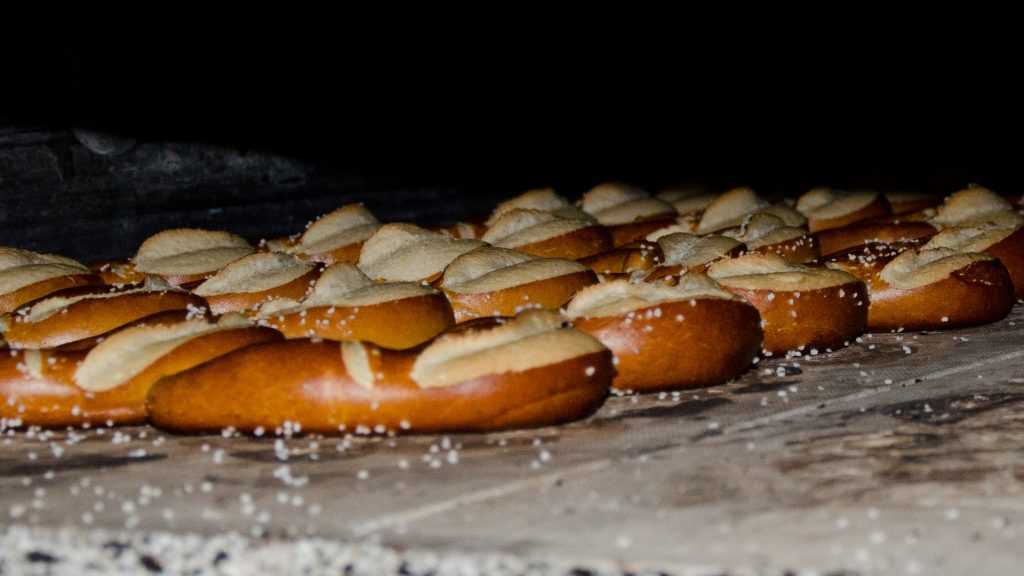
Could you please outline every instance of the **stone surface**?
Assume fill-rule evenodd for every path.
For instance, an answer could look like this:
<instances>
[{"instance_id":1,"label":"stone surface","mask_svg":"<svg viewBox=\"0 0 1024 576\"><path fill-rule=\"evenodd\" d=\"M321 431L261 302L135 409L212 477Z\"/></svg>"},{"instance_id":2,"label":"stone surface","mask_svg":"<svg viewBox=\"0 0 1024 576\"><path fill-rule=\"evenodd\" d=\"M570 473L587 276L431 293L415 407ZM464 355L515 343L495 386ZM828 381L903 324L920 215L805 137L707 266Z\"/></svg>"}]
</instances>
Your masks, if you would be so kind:
<instances>
[{"instance_id":1,"label":"stone surface","mask_svg":"<svg viewBox=\"0 0 1024 576\"><path fill-rule=\"evenodd\" d=\"M1024 310L1019 305L1008 319L988 327L947 332L867 335L839 352L764 360L730 385L675 394L612 397L593 418L564 427L481 435L329 438L267 434L261 438L222 436L175 437L147 427L44 432L6 431L0 446L0 507L6 548L28 541L37 566L73 568L80 559L114 554L97 548L99 539L133 541L131 568L148 554L162 566L179 566L185 550L210 561L219 545L234 551L219 567L242 573L275 555L380 558L353 573L427 574L556 573L731 575L766 574L1015 574L1024 551L1024 415ZM305 573L338 573L328 561ZM163 547L138 539L148 534Z\"/></svg>"}]
</instances>

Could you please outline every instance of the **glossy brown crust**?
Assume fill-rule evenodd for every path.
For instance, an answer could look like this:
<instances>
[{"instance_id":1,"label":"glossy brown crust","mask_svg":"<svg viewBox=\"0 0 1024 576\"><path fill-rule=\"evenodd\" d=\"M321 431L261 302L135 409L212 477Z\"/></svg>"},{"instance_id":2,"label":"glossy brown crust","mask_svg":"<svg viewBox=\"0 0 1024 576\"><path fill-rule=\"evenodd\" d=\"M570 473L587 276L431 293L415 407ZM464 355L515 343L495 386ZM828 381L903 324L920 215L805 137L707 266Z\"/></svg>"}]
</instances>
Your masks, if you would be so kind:
<instances>
[{"instance_id":1,"label":"glossy brown crust","mask_svg":"<svg viewBox=\"0 0 1024 576\"><path fill-rule=\"evenodd\" d=\"M607 350L520 372L484 376L447 387L422 389L408 376L418 351L370 353L373 369L382 375L371 389L357 384L348 373L336 343L301 340L248 347L158 382L150 391L148 403L151 422L157 427L184 433L215 432L229 426L248 433L259 427L271 431L287 422L299 423L303 432L334 434L345 432L475 432L552 425L583 418L593 413L606 397L613 374L611 353Z\"/></svg>"},{"instance_id":2,"label":"glossy brown crust","mask_svg":"<svg viewBox=\"0 0 1024 576\"><path fill-rule=\"evenodd\" d=\"M931 208L922 209L922 210L871 218L864 222L878 223L901 224L911 222L927 222L935 216L935 210Z\"/></svg>"},{"instance_id":3,"label":"glossy brown crust","mask_svg":"<svg viewBox=\"0 0 1024 576\"><path fill-rule=\"evenodd\" d=\"M857 246L851 247L823 257L823 261L829 268L836 268L847 272L867 283L869 278L876 276L887 263L906 250L920 246L920 242L897 242L891 243L870 242Z\"/></svg>"},{"instance_id":4,"label":"glossy brown crust","mask_svg":"<svg viewBox=\"0 0 1024 576\"><path fill-rule=\"evenodd\" d=\"M976 326L1000 320L1008 314L1014 302L1012 282L1004 266L998 261L983 261L974 263L954 272L948 278L911 290L899 290L878 279L878 284L870 286L871 302L868 320L868 330L893 330L901 328L908 330L922 330Z\"/></svg>"},{"instance_id":5,"label":"glossy brown crust","mask_svg":"<svg viewBox=\"0 0 1024 576\"><path fill-rule=\"evenodd\" d=\"M898 290L880 278L880 271L905 247L897 247L877 258L850 260L838 257L832 265L861 279L869 288L870 300L867 329L877 331L904 329L913 331L943 329L987 324L1005 317L1014 303L1013 283L1005 267L998 261L976 262L954 272L947 278L924 286L908 290Z\"/></svg>"},{"instance_id":6,"label":"glossy brown crust","mask_svg":"<svg viewBox=\"0 0 1024 576\"><path fill-rule=\"evenodd\" d=\"M613 244L611 233L604 227L599 225L585 227L572 232L544 240L512 248L516 251L547 258L561 258L573 260L577 260L595 255L611 249Z\"/></svg>"},{"instance_id":7,"label":"glossy brown crust","mask_svg":"<svg viewBox=\"0 0 1024 576\"><path fill-rule=\"evenodd\" d=\"M664 261L664 257L661 248L655 243L643 241L630 245L612 249L595 255L577 260L582 264L598 274L626 274L641 270L650 270Z\"/></svg>"},{"instance_id":8,"label":"glossy brown crust","mask_svg":"<svg viewBox=\"0 0 1024 576\"><path fill-rule=\"evenodd\" d=\"M590 334L611 350L617 359L617 375L612 384L618 389L639 392L688 389L718 384L732 379L746 371L761 348L762 338L759 314L753 306L741 301L704 298L691 301L667 302L636 310L629 314L611 317L578 318L573 323L576 328ZM715 332L714 337L710 337L709 330Z\"/></svg>"},{"instance_id":9,"label":"glossy brown crust","mask_svg":"<svg viewBox=\"0 0 1024 576\"><path fill-rule=\"evenodd\" d=\"M928 222L877 222L864 222L842 227L822 231L814 234L820 245L821 254L826 256L873 241L878 241L890 243L908 239L921 239L929 237L938 231Z\"/></svg>"},{"instance_id":10,"label":"glossy brown crust","mask_svg":"<svg viewBox=\"0 0 1024 576\"><path fill-rule=\"evenodd\" d=\"M893 215L899 215L917 212L937 206L941 203L941 198L936 197L934 198L924 198L910 201L900 202L894 202L890 201L890 207Z\"/></svg>"},{"instance_id":11,"label":"glossy brown crust","mask_svg":"<svg viewBox=\"0 0 1024 576\"><path fill-rule=\"evenodd\" d=\"M514 316L523 308L536 308L556 310L569 301L576 291L599 282L596 275L591 269L569 274L523 284L492 292L476 293L461 293L441 288L451 303L456 322L462 322L473 318L493 316Z\"/></svg>"},{"instance_id":12,"label":"glossy brown crust","mask_svg":"<svg viewBox=\"0 0 1024 576\"><path fill-rule=\"evenodd\" d=\"M852 282L824 289L797 291L783 291L757 290L729 287L722 279L722 287L746 299L757 308L763 321L762 328L764 332L763 350L769 353L778 354L796 350L825 349L840 349L865 331L869 306L866 286L861 282Z\"/></svg>"},{"instance_id":13,"label":"glossy brown crust","mask_svg":"<svg viewBox=\"0 0 1024 576\"><path fill-rule=\"evenodd\" d=\"M284 298L289 298L297 301L302 299L311 288L311 283L319 277L320 269L314 268L294 280L267 290L255 292L239 292L205 296L211 312L215 314L222 314L230 312L249 312L257 305L272 300Z\"/></svg>"},{"instance_id":14,"label":"glossy brown crust","mask_svg":"<svg viewBox=\"0 0 1024 576\"><path fill-rule=\"evenodd\" d=\"M41 378L36 378L26 373L25 364L26 351L16 351L12 354L0 354L0 418L20 419L23 426L63 427L111 422L115 424L132 424L144 422L146 418L145 399L151 385L162 377L187 369L242 347L280 339L280 334L262 327L215 332L200 336L181 345L120 386L103 392L88 393L74 383L74 372L87 353L83 351L73 352L42 351Z\"/></svg>"},{"instance_id":15,"label":"glossy brown crust","mask_svg":"<svg viewBox=\"0 0 1024 576\"><path fill-rule=\"evenodd\" d=\"M65 352L88 350L94 347L108 337L121 330L141 325L163 325L172 324L186 320L191 317L195 317L195 313L186 309L176 309L161 312L141 318L118 327L108 332L91 337L69 342L52 349L56 351Z\"/></svg>"},{"instance_id":16,"label":"glossy brown crust","mask_svg":"<svg viewBox=\"0 0 1024 576\"><path fill-rule=\"evenodd\" d=\"M868 218L884 216L891 214L890 206L884 196L879 194L876 200L861 209L846 215L835 218L820 218L808 217L808 228L811 233L834 228L839 228Z\"/></svg>"},{"instance_id":17,"label":"glossy brown crust","mask_svg":"<svg viewBox=\"0 0 1024 576\"><path fill-rule=\"evenodd\" d=\"M97 261L89 266L90 271L101 277L104 283L108 285L131 284L138 284L145 280L146 274L135 270L134 265L127 259L112 259Z\"/></svg>"},{"instance_id":18,"label":"glossy brown crust","mask_svg":"<svg viewBox=\"0 0 1024 576\"><path fill-rule=\"evenodd\" d=\"M100 276L92 274L72 274L40 281L5 294L0 294L0 314L9 313L24 305L59 291L74 288L92 286L102 286L104 282Z\"/></svg>"},{"instance_id":19,"label":"glossy brown crust","mask_svg":"<svg viewBox=\"0 0 1024 576\"><path fill-rule=\"evenodd\" d=\"M754 249L747 249L745 253L750 254L775 254L786 258L792 262L800 264L805 264L816 261L821 256L820 244L814 235L805 235L781 242L764 246Z\"/></svg>"},{"instance_id":20,"label":"glossy brown crust","mask_svg":"<svg viewBox=\"0 0 1024 576\"><path fill-rule=\"evenodd\" d=\"M126 286L116 287L104 284L94 285L79 286L56 291L38 299L27 302L11 313L12 316L19 312L23 312L35 305L37 303L47 299L60 297L67 298L93 294L104 294L114 292L119 292L138 287L136 286Z\"/></svg>"},{"instance_id":21,"label":"glossy brown crust","mask_svg":"<svg viewBox=\"0 0 1024 576\"><path fill-rule=\"evenodd\" d=\"M280 331L289 339L316 337L331 340L362 340L387 348L399 350L414 347L434 337L453 325L455 321L451 305L443 294L427 294L356 307L311 307L302 312L266 317L265 324Z\"/></svg>"},{"instance_id":22,"label":"glossy brown crust","mask_svg":"<svg viewBox=\"0 0 1024 576\"><path fill-rule=\"evenodd\" d=\"M682 265L664 266L658 266L652 269L643 279L644 282L661 282L670 285L677 285L679 280L682 275L691 270L701 272L706 271L707 263L696 267L688 268Z\"/></svg>"},{"instance_id":23,"label":"glossy brown crust","mask_svg":"<svg viewBox=\"0 0 1024 576\"><path fill-rule=\"evenodd\" d=\"M1024 298L1024 227L1021 227L1006 238L982 251L996 257L1005 265L1014 286L1014 298L1019 299Z\"/></svg>"},{"instance_id":24,"label":"glossy brown crust","mask_svg":"<svg viewBox=\"0 0 1024 576\"><path fill-rule=\"evenodd\" d=\"M675 265L668 266L664 265L660 265L653 268L644 278L645 282L661 281L670 285L676 285L681 275L687 272L691 272L706 273L707 269L713 264L718 261L725 258L734 258L747 252L742 244L735 247L721 256L700 264L691 266Z\"/></svg>"},{"instance_id":25,"label":"glossy brown crust","mask_svg":"<svg viewBox=\"0 0 1024 576\"><path fill-rule=\"evenodd\" d=\"M298 240L301 236L301 234L297 234L295 235L286 236L258 242L257 250L261 252L269 252L277 250L284 250L286 251L298 244Z\"/></svg>"},{"instance_id":26,"label":"glossy brown crust","mask_svg":"<svg viewBox=\"0 0 1024 576\"><path fill-rule=\"evenodd\" d=\"M675 213L668 215L658 215L649 220L634 222L626 224L616 225L606 227L611 235L612 243L612 247L620 247L635 242L642 241L650 234L661 229L675 224Z\"/></svg>"},{"instance_id":27,"label":"glossy brown crust","mask_svg":"<svg viewBox=\"0 0 1024 576\"><path fill-rule=\"evenodd\" d=\"M314 254L298 253L293 254L302 261L323 263L328 266L332 264L341 262L354 263L358 262L359 256L363 246L364 242L360 241L355 243L340 247L327 252Z\"/></svg>"},{"instance_id":28,"label":"glossy brown crust","mask_svg":"<svg viewBox=\"0 0 1024 576\"><path fill-rule=\"evenodd\" d=\"M3 335L12 348L50 348L71 342L100 335L126 324L163 311L186 309L190 307L206 307L205 299L185 292L169 291L165 292L140 292L124 294L113 298L81 300L37 322L23 322L15 315L6 316L8 325Z\"/></svg>"},{"instance_id":29,"label":"glossy brown crust","mask_svg":"<svg viewBox=\"0 0 1024 576\"><path fill-rule=\"evenodd\" d=\"M149 274L137 271L131 261L126 259L113 259L96 262L90 265L90 270L101 277L107 285L137 284L142 283ZM191 284L198 284L216 274L216 270L202 273L186 275L169 275L153 273L154 276L159 276L167 281L172 286L186 287Z\"/></svg>"}]
</instances>

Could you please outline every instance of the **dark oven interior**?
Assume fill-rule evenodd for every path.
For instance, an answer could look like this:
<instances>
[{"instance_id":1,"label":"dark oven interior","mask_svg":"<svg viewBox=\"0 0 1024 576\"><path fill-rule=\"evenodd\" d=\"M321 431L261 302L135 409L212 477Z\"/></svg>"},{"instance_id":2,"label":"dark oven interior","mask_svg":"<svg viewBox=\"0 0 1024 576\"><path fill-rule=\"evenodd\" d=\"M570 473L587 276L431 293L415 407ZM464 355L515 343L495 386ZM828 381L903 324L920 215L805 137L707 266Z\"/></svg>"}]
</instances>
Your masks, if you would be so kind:
<instances>
[{"instance_id":1,"label":"dark oven interior","mask_svg":"<svg viewBox=\"0 0 1024 576\"><path fill-rule=\"evenodd\" d=\"M1008 194L1019 187L1015 114L1022 80L1013 57L1015 19L1001 13L946 14L861 7L824 15L774 8L739 14L653 14L514 12L492 15L418 10L394 15L279 6L269 10L200 7L90 6L73 4L22 20L30 24L8 39L17 56L6 74L10 105L0 109L0 226L4 244L92 259L129 255L143 238L165 227L190 226L227 229L254 239L298 232L311 218L350 201L363 201L383 219L439 223L486 213L497 200L536 186L552 186L573 197L603 179L630 180L654 190L672 182L693 181L719 187L750 185L764 195L792 197L814 185L922 190L944 195L974 181Z\"/></svg>"}]
</instances>

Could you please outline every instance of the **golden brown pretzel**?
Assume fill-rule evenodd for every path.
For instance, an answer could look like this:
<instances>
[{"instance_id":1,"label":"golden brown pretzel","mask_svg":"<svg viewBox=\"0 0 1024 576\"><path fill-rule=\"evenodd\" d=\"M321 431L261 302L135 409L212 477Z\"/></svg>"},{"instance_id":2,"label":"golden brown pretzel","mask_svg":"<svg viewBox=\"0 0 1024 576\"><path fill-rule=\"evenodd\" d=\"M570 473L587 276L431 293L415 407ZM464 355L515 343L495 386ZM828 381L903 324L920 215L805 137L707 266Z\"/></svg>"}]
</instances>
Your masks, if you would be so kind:
<instances>
[{"instance_id":1,"label":"golden brown pretzel","mask_svg":"<svg viewBox=\"0 0 1024 576\"><path fill-rule=\"evenodd\" d=\"M977 325L993 322L1005 316L1013 305L1013 283L1006 269L999 260L987 254L960 252L946 248L923 249L909 244L873 243L835 254L829 258L828 267L848 272L863 280L869 289L870 303L867 326L868 330L930 330Z\"/></svg>"},{"instance_id":2,"label":"golden brown pretzel","mask_svg":"<svg viewBox=\"0 0 1024 576\"><path fill-rule=\"evenodd\" d=\"M531 312L502 325L467 329L444 335L423 348L397 352L361 342L315 342L304 340L265 344L243 349L157 382L150 392L148 404L151 422L158 427L181 432L217 431L229 426L241 431L272 430L289 424L303 431L320 433L361 432L424 432L483 431L556 424L584 417L596 410L606 396L613 373L610 352L592 337L570 328L561 328L561 318L554 312Z\"/></svg>"},{"instance_id":3,"label":"golden brown pretzel","mask_svg":"<svg viewBox=\"0 0 1024 576\"><path fill-rule=\"evenodd\" d=\"M327 268L319 278L310 294L300 302L283 299L267 304L260 308L258 315L261 323L281 331L288 338L321 338L333 340L363 340L386 348L403 349L416 346L432 338L454 324L454 315L448 299L437 290L425 285L409 282L374 283L353 265L348 263L337 263Z\"/></svg>"},{"instance_id":4,"label":"golden brown pretzel","mask_svg":"<svg viewBox=\"0 0 1024 576\"><path fill-rule=\"evenodd\" d=\"M679 286L645 283L635 284L620 280L590 287L579 292L567 308L567 313L577 328L594 336L615 353L617 375L614 381L616 388L641 392L694 388L722 383L745 372L760 349L762 336L758 311L742 299L720 289L713 281L700 274L686 274Z\"/></svg>"},{"instance_id":5,"label":"golden brown pretzel","mask_svg":"<svg viewBox=\"0 0 1024 576\"><path fill-rule=\"evenodd\" d=\"M795 264L775 255L746 255L738 258L720 260L709 268L708 274L721 284L723 288L746 299L758 309L762 317L764 334L763 350L772 354L814 349L836 349L846 345L865 330L868 311L868 298L866 285L856 277L844 272Z\"/></svg>"},{"instance_id":6,"label":"golden brown pretzel","mask_svg":"<svg viewBox=\"0 0 1024 576\"><path fill-rule=\"evenodd\" d=\"M212 324L202 318L167 325L151 324L125 329L111 336L90 351L20 350L0 355L0 418L6 418L9 426L15 419L25 426L60 426L107 423L138 423L145 420L145 399L150 386L161 377L186 369L241 347L280 338L279 334L264 328L257 328L235 321L222 321L221 325Z\"/></svg>"},{"instance_id":7,"label":"golden brown pretzel","mask_svg":"<svg viewBox=\"0 0 1024 576\"><path fill-rule=\"evenodd\" d=\"M57 296L42 299L14 313L0 316L0 333L12 348L50 348L76 341L101 335L119 327L154 314L170 310L205 310L206 302L202 298L178 289L172 289L165 283L161 286L153 282L149 286L121 291L111 291L65 297Z\"/></svg>"},{"instance_id":8,"label":"golden brown pretzel","mask_svg":"<svg viewBox=\"0 0 1024 576\"><path fill-rule=\"evenodd\" d=\"M210 309L215 315L230 312L249 312L259 305L283 298L300 300L309 292L320 273L318 268L295 257L281 252L258 252L244 257L231 263L191 291L195 294L201 296L207 301Z\"/></svg>"},{"instance_id":9,"label":"golden brown pretzel","mask_svg":"<svg viewBox=\"0 0 1024 576\"><path fill-rule=\"evenodd\" d=\"M483 247L459 256L447 267L439 285L451 303L457 322L479 317L494 316L513 316L522 310L532 308L557 309L569 301L573 294L582 288L598 282L595 273L578 262L557 258L542 258L507 249L491 247Z\"/></svg>"}]
</instances>

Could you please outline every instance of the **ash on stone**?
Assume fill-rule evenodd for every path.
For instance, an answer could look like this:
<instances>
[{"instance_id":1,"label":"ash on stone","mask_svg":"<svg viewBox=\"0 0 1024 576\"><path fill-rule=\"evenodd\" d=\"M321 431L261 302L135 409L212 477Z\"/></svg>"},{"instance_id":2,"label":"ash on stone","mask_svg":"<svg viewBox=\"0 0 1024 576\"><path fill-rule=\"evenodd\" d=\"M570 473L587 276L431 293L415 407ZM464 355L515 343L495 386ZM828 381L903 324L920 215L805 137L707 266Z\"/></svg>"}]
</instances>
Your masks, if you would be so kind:
<instances>
[{"instance_id":1,"label":"ash on stone","mask_svg":"<svg viewBox=\"0 0 1024 576\"><path fill-rule=\"evenodd\" d=\"M46 552L33 550L26 553L25 557L27 561L34 563L40 563L51 564L59 562L59 558Z\"/></svg>"},{"instance_id":2,"label":"ash on stone","mask_svg":"<svg viewBox=\"0 0 1024 576\"><path fill-rule=\"evenodd\" d=\"M144 555L139 558L140 564L149 571L155 573L163 573L163 568L161 564L157 559L152 556L148 555Z\"/></svg>"}]
</instances>

